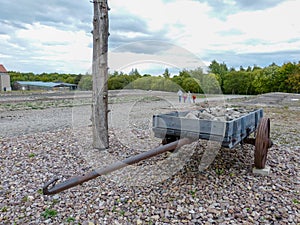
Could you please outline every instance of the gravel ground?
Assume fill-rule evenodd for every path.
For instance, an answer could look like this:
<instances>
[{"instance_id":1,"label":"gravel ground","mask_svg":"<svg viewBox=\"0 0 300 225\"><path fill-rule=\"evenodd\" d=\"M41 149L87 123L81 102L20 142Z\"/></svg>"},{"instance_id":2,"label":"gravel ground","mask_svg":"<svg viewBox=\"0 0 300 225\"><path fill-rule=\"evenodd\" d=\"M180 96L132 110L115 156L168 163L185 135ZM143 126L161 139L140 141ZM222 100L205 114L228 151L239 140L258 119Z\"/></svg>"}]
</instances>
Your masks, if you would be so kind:
<instances>
[{"instance_id":1,"label":"gravel ground","mask_svg":"<svg viewBox=\"0 0 300 225\"><path fill-rule=\"evenodd\" d=\"M299 105L295 104L299 95L293 96L292 108L286 104L282 105L278 102L270 106L263 104L265 116L271 118L271 135L274 145L269 151L267 164L270 168L270 175L263 176L252 173L254 147L250 145L239 146L233 149L227 149L201 139L172 153L165 153L148 160L87 182L81 185L52 196L42 196L41 188L45 182L58 175L63 180L75 175L80 175L109 164L115 161L160 145L160 140L153 137L151 130L151 116L156 113L164 113L176 109L186 109L188 105L178 104L175 97L167 94L153 95L143 92L136 95L116 94L115 103L110 105L110 149L100 152L91 147L91 130L89 118L90 106L60 107L31 110L1 111L0 116L0 158L1 162L0 169L1 174L0 189L0 224L180 224L300 224L300 136L298 132L300 125ZM206 170L200 171L202 156L208 151L216 150L216 158ZM261 103L262 95L249 101L236 100L225 103L229 105L240 105L252 107ZM188 106L191 109L199 108L202 101L198 100L197 104ZM225 104L223 100L209 103L217 105Z\"/></svg>"}]
</instances>

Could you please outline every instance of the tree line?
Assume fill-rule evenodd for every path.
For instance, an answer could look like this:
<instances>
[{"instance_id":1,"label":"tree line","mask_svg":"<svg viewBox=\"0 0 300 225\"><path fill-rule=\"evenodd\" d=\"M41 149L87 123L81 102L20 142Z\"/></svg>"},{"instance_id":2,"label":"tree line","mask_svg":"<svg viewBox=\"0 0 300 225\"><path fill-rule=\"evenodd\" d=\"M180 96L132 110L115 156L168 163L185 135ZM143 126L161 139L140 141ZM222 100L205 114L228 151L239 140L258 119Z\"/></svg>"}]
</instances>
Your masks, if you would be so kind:
<instances>
[{"instance_id":1,"label":"tree line","mask_svg":"<svg viewBox=\"0 0 300 225\"><path fill-rule=\"evenodd\" d=\"M258 94L272 92L282 92L299 93L300 89L300 62L296 63L292 62L284 63L281 67L273 63L267 67L261 68L257 66L249 67L245 68L241 67L237 70L233 68L228 69L225 63L217 63L219 62L213 60L209 67L210 72L216 74L220 77L221 82L220 84L222 88L223 93L230 94L232 93L237 94Z\"/></svg>"},{"instance_id":2,"label":"tree line","mask_svg":"<svg viewBox=\"0 0 300 225\"><path fill-rule=\"evenodd\" d=\"M52 82L60 82L74 84L78 85L78 84L81 79L83 75L79 74L71 74L51 73L47 73L35 74L31 72L27 73L18 72L14 71L8 71L8 73L10 76L11 86L13 86L14 82L19 81L33 81Z\"/></svg>"},{"instance_id":3,"label":"tree line","mask_svg":"<svg viewBox=\"0 0 300 225\"><path fill-rule=\"evenodd\" d=\"M225 63L219 63L214 59L209 66L208 71L204 73L201 67L191 70L184 69L177 74L172 76L166 67L164 73L159 76L153 76L149 74L140 74L137 69L133 69L130 73L126 74L122 72L115 71L109 75L108 82L108 87L111 90L126 89L132 89L153 90L174 92L180 89L187 92L198 93L210 93L215 94L219 93L230 94L260 94L270 92L282 92L299 93L300 89L300 63L289 62L279 66L274 63L263 68L256 66L236 69L227 67ZM49 73L35 74L31 73L9 72L12 84L16 81L34 81L57 82L62 82L76 84L80 90L92 90L92 76L87 74L85 75Z\"/></svg>"}]
</instances>

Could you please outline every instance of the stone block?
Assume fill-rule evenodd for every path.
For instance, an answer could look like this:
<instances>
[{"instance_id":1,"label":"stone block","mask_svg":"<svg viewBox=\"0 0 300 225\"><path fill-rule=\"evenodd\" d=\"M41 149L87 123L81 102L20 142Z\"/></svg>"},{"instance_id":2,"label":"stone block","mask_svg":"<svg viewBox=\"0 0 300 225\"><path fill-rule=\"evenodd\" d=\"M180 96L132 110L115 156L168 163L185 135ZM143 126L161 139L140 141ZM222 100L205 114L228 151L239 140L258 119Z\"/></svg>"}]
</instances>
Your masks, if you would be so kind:
<instances>
[{"instance_id":1,"label":"stone block","mask_svg":"<svg viewBox=\"0 0 300 225\"><path fill-rule=\"evenodd\" d=\"M255 174L259 174L264 176L268 176L270 172L270 167L266 165L265 168L261 169L256 169L258 168L253 167L253 173Z\"/></svg>"}]
</instances>

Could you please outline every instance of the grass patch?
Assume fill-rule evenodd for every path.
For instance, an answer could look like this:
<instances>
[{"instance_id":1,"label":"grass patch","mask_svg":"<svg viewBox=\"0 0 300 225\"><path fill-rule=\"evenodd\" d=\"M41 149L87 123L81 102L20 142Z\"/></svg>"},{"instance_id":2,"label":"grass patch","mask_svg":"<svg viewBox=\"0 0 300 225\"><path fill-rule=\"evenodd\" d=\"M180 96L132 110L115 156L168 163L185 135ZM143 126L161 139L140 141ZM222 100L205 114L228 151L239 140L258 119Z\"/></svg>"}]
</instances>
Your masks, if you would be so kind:
<instances>
[{"instance_id":1,"label":"grass patch","mask_svg":"<svg viewBox=\"0 0 300 225\"><path fill-rule=\"evenodd\" d=\"M36 156L36 154L34 153L29 153L28 156L30 158L32 158Z\"/></svg>"},{"instance_id":2,"label":"grass patch","mask_svg":"<svg viewBox=\"0 0 300 225\"><path fill-rule=\"evenodd\" d=\"M41 189L39 189L38 188L37 193L42 195L43 194L43 190Z\"/></svg>"},{"instance_id":3,"label":"grass patch","mask_svg":"<svg viewBox=\"0 0 300 225\"><path fill-rule=\"evenodd\" d=\"M29 200L28 196L24 196L21 201L23 202L27 202Z\"/></svg>"},{"instance_id":4,"label":"grass patch","mask_svg":"<svg viewBox=\"0 0 300 225\"><path fill-rule=\"evenodd\" d=\"M66 220L67 223L70 223L75 222L75 218L71 217L68 217Z\"/></svg>"},{"instance_id":5,"label":"grass patch","mask_svg":"<svg viewBox=\"0 0 300 225\"><path fill-rule=\"evenodd\" d=\"M8 210L7 206L3 206L0 210L2 212L7 212Z\"/></svg>"},{"instance_id":6,"label":"grass patch","mask_svg":"<svg viewBox=\"0 0 300 225\"><path fill-rule=\"evenodd\" d=\"M124 216L125 215L125 211L124 210L120 210L119 212L121 216Z\"/></svg>"},{"instance_id":7,"label":"grass patch","mask_svg":"<svg viewBox=\"0 0 300 225\"><path fill-rule=\"evenodd\" d=\"M190 190L189 193L193 198L196 196L197 190L195 188L194 190Z\"/></svg>"},{"instance_id":8,"label":"grass patch","mask_svg":"<svg viewBox=\"0 0 300 225\"><path fill-rule=\"evenodd\" d=\"M220 168L216 168L215 171L217 175L223 175L224 173L224 169Z\"/></svg>"},{"instance_id":9,"label":"grass patch","mask_svg":"<svg viewBox=\"0 0 300 225\"><path fill-rule=\"evenodd\" d=\"M58 212L55 210L47 208L47 209L40 215L46 219L52 218L56 216L57 216Z\"/></svg>"}]
</instances>

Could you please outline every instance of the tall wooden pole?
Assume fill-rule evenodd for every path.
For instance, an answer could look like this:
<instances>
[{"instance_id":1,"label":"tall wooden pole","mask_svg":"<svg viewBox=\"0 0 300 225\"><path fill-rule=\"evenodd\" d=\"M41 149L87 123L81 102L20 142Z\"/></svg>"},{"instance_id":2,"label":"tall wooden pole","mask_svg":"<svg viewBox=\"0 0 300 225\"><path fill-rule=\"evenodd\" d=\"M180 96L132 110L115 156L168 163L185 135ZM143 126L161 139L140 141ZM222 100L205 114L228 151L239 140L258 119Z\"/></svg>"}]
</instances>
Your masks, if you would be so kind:
<instances>
[{"instance_id":1,"label":"tall wooden pole","mask_svg":"<svg viewBox=\"0 0 300 225\"><path fill-rule=\"evenodd\" d=\"M93 98L92 111L93 143L93 147L97 149L106 149L109 147L108 134L108 88L107 84L108 76L108 65L107 61L108 47L108 36L109 34L108 29L109 25L108 14L108 10L107 0L93 0L94 7L93 30L93 62L92 66L93 84Z\"/></svg>"}]
</instances>

